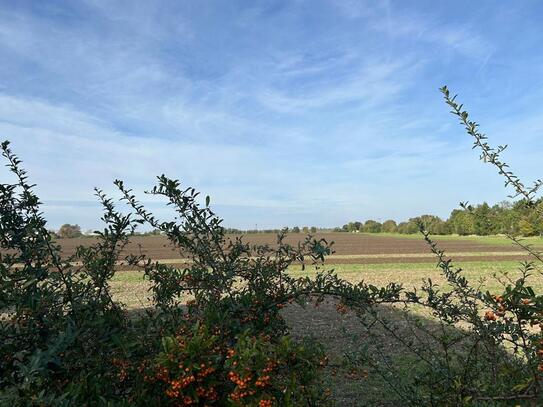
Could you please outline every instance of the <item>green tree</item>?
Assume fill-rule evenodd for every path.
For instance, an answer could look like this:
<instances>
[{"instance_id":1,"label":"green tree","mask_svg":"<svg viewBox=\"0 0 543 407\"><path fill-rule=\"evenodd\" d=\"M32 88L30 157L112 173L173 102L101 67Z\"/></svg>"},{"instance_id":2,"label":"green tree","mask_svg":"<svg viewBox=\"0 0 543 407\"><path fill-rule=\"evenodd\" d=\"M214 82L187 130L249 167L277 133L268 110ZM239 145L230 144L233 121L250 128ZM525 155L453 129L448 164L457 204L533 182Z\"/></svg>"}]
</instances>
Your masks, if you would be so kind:
<instances>
[{"instance_id":1,"label":"green tree","mask_svg":"<svg viewBox=\"0 0 543 407\"><path fill-rule=\"evenodd\" d=\"M362 230L367 233L380 233L381 231L382 226L380 222L373 220L367 220L364 224L363 228Z\"/></svg>"},{"instance_id":2,"label":"green tree","mask_svg":"<svg viewBox=\"0 0 543 407\"><path fill-rule=\"evenodd\" d=\"M522 236L534 236L536 233L536 228L528 219L524 218L519 221L519 230Z\"/></svg>"},{"instance_id":3,"label":"green tree","mask_svg":"<svg viewBox=\"0 0 543 407\"><path fill-rule=\"evenodd\" d=\"M399 223L397 229L398 233L403 234L414 234L418 232L419 231L419 227L417 223L411 219L407 222L403 222Z\"/></svg>"},{"instance_id":4,"label":"green tree","mask_svg":"<svg viewBox=\"0 0 543 407\"><path fill-rule=\"evenodd\" d=\"M59 238L72 238L81 237L82 235L81 229L79 225L75 224L73 225L69 224L65 224L60 227L58 234Z\"/></svg>"},{"instance_id":5,"label":"green tree","mask_svg":"<svg viewBox=\"0 0 543 407\"><path fill-rule=\"evenodd\" d=\"M397 232L397 223L393 220L389 219L391 220L386 220L382 225L382 232L390 233L394 233Z\"/></svg>"},{"instance_id":6,"label":"green tree","mask_svg":"<svg viewBox=\"0 0 543 407\"><path fill-rule=\"evenodd\" d=\"M342 229L346 232L352 232L359 231L363 225L361 222L357 221L355 222L350 222L347 224L343 225Z\"/></svg>"},{"instance_id":7,"label":"green tree","mask_svg":"<svg viewBox=\"0 0 543 407\"><path fill-rule=\"evenodd\" d=\"M449 233L449 229L447 224L442 219L437 216L433 215L422 215L415 218L411 218L409 222L413 222L417 224L422 223L427 231L431 234L440 235Z\"/></svg>"},{"instance_id":8,"label":"green tree","mask_svg":"<svg viewBox=\"0 0 543 407\"><path fill-rule=\"evenodd\" d=\"M454 209L451 213L448 223L449 223L449 226L453 233L460 235L471 235L475 233L475 230L473 218L466 210Z\"/></svg>"},{"instance_id":9,"label":"green tree","mask_svg":"<svg viewBox=\"0 0 543 407\"><path fill-rule=\"evenodd\" d=\"M475 234L482 236L491 234L493 231L493 224L492 219L491 210L488 204L485 201L484 203L476 206L472 211L474 231Z\"/></svg>"}]
</instances>

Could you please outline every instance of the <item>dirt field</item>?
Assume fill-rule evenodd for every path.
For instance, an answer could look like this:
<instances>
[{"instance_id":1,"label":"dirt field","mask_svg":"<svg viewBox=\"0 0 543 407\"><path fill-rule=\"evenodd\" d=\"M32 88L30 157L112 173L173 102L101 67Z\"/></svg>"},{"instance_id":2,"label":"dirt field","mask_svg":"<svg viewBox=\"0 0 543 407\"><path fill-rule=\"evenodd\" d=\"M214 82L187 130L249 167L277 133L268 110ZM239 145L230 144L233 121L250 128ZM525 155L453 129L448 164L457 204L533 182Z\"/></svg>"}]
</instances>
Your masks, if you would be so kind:
<instances>
[{"instance_id":1,"label":"dirt field","mask_svg":"<svg viewBox=\"0 0 543 407\"><path fill-rule=\"evenodd\" d=\"M430 263L435 261L435 257L431 254L427 245L421 238L343 233L325 233L317 236L333 242L334 253L328 257L327 263L342 264L416 263ZM486 243L485 238L476 239L454 238L449 237L440 239L439 236L436 240L447 254L459 261L464 260L480 261L495 260L521 260L526 259L525 254L517 247L511 244ZM173 248L169 244L166 238L162 236L139 236L131 239L126 251L133 253L142 253L155 260L163 260L170 263L175 263L183 257ZM95 242L95 238L79 238L77 239L63 239L59 240L66 255L74 254L77 245L88 245ZM276 244L276 235L263 234L249 234L245 236L246 241L255 244ZM304 238L305 234L291 234L287 237L286 242L294 245Z\"/></svg>"}]
</instances>

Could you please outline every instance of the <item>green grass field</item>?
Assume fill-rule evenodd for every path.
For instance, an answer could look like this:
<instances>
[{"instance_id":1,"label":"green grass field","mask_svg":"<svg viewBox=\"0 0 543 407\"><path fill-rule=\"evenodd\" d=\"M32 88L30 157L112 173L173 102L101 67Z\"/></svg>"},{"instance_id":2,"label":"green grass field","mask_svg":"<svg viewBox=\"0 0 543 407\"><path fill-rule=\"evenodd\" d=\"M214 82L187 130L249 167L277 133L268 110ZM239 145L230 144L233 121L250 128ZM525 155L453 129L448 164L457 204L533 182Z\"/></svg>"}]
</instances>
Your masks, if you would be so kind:
<instances>
[{"instance_id":1,"label":"green grass field","mask_svg":"<svg viewBox=\"0 0 543 407\"><path fill-rule=\"evenodd\" d=\"M330 264L320 269L328 270L332 269L341 277L352 282L364 281L379 286L383 286L391 282L401 283L407 288L420 287L424 279L431 278L433 282L443 283L444 279L435 264L429 263L382 263L380 264ZM500 284L494 275L502 276L506 273L512 280L519 274L520 261L462 261L454 264L463 269L465 276L474 283L481 282L483 287L492 292L499 292ZM118 271L112 280L112 286L115 296L130 308L144 306L147 302L149 284L144 279L140 271ZM299 266L292 266L289 271L295 276L311 276L317 272L314 268L308 267L304 270ZM534 290L543 290L543 279L534 271L533 282Z\"/></svg>"},{"instance_id":2,"label":"green grass field","mask_svg":"<svg viewBox=\"0 0 543 407\"><path fill-rule=\"evenodd\" d=\"M333 269L340 276L348 281L357 282L363 280L374 285L381 286L391 282L401 283L407 288L420 286L423 279L431 278L435 282L444 282L441 271L434 263L385 263L383 264L348 264L328 265L326 269ZM512 279L519 274L520 261L462 261L454 264L462 269L465 276L474 283L482 281L485 288L491 291L497 291L500 286L494 275L501 276L506 273ZM315 272L310 270L302 271L300 267L292 267L292 274L309 275ZM534 275L533 284L539 289L543 289L543 282Z\"/></svg>"}]
</instances>

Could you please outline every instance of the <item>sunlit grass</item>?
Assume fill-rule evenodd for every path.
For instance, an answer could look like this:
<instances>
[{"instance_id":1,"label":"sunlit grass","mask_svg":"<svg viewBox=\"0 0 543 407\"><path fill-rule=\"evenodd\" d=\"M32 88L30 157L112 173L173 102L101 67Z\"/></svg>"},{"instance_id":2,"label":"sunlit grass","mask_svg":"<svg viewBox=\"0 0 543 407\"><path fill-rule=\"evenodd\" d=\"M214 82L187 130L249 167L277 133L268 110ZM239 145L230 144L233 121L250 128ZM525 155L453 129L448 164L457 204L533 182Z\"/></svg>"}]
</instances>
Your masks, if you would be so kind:
<instances>
[{"instance_id":1,"label":"sunlit grass","mask_svg":"<svg viewBox=\"0 0 543 407\"><path fill-rule=\"evenodd\" d=\"M391 282L401 283L406 288L420 287L425 279L431 278L434 283L446 285L440 269L433 263L383 263L381 264L329 264L319 270L333 270L341 277L353 283L363 281L379 286L383 286ZM506 273L513 281L519 274L520 261L469 261L455 262L456 266L461 267L465 276L475 285L480 284L486 290L493 292L500 292L501 285L494 275L502 276ZM112 290L116 298L129 307L139 307L148 303L149 291L149 282L143 279L143 274L138 271L118 271L111 281ZM289 272L295 276L311 276L316 274L318 270L313 267L306 267L304 271L300 265L290 267ZM543 290L543 281L538 273L534 273L532 284L534 290Z\"/></svg>"},{"instance_id":2,"label":"sunlit grass","mask_svg":"<svg viewBox=\"0 0 543 407\"><path fill-rule=\"evenodd\" d=\"M420 287L423 281L429 278L434 282L440 284L445 283L441 270L434 263L389 263L387 264L348 264L328 265L325 269L332 269L341 277L351 282L364 281L378 286L382 286L392 282L402 283L406 288ZM520 275L521 262L514 260L508 261L461 261L453 263L456 267L460 267L464 276L474 285L481 284L482 288L492 292L500 290L501 285L495 275L503 279L506 274L512 281ZM534 290L543 290L543 280L538 272L534 271L533 276L531 280ZM296 275L310 275L315 273L314 269L306 268L305 272L299 266L291 267L292 273Z\"/></svg>"}]
</instances>

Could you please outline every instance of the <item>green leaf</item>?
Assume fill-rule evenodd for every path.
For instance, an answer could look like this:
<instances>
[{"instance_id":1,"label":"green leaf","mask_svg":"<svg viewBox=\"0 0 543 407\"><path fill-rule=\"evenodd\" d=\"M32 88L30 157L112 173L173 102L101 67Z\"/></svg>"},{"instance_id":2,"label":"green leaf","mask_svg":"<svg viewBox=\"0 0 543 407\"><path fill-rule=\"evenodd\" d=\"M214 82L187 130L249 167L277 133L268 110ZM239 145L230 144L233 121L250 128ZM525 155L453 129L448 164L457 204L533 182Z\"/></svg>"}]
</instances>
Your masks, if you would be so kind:
<instances>
[{"instance_id":1,"label":"green leaf","mask_svg":"<svg viewBox=\"0 0 543 407\"><path fill-rule=\"evenodd\" d=\"M163 348L166 353L173 351L175 346L175 339L171 337L163 337L162 340L162 344Z\"/></svg>"}]
</instances>

